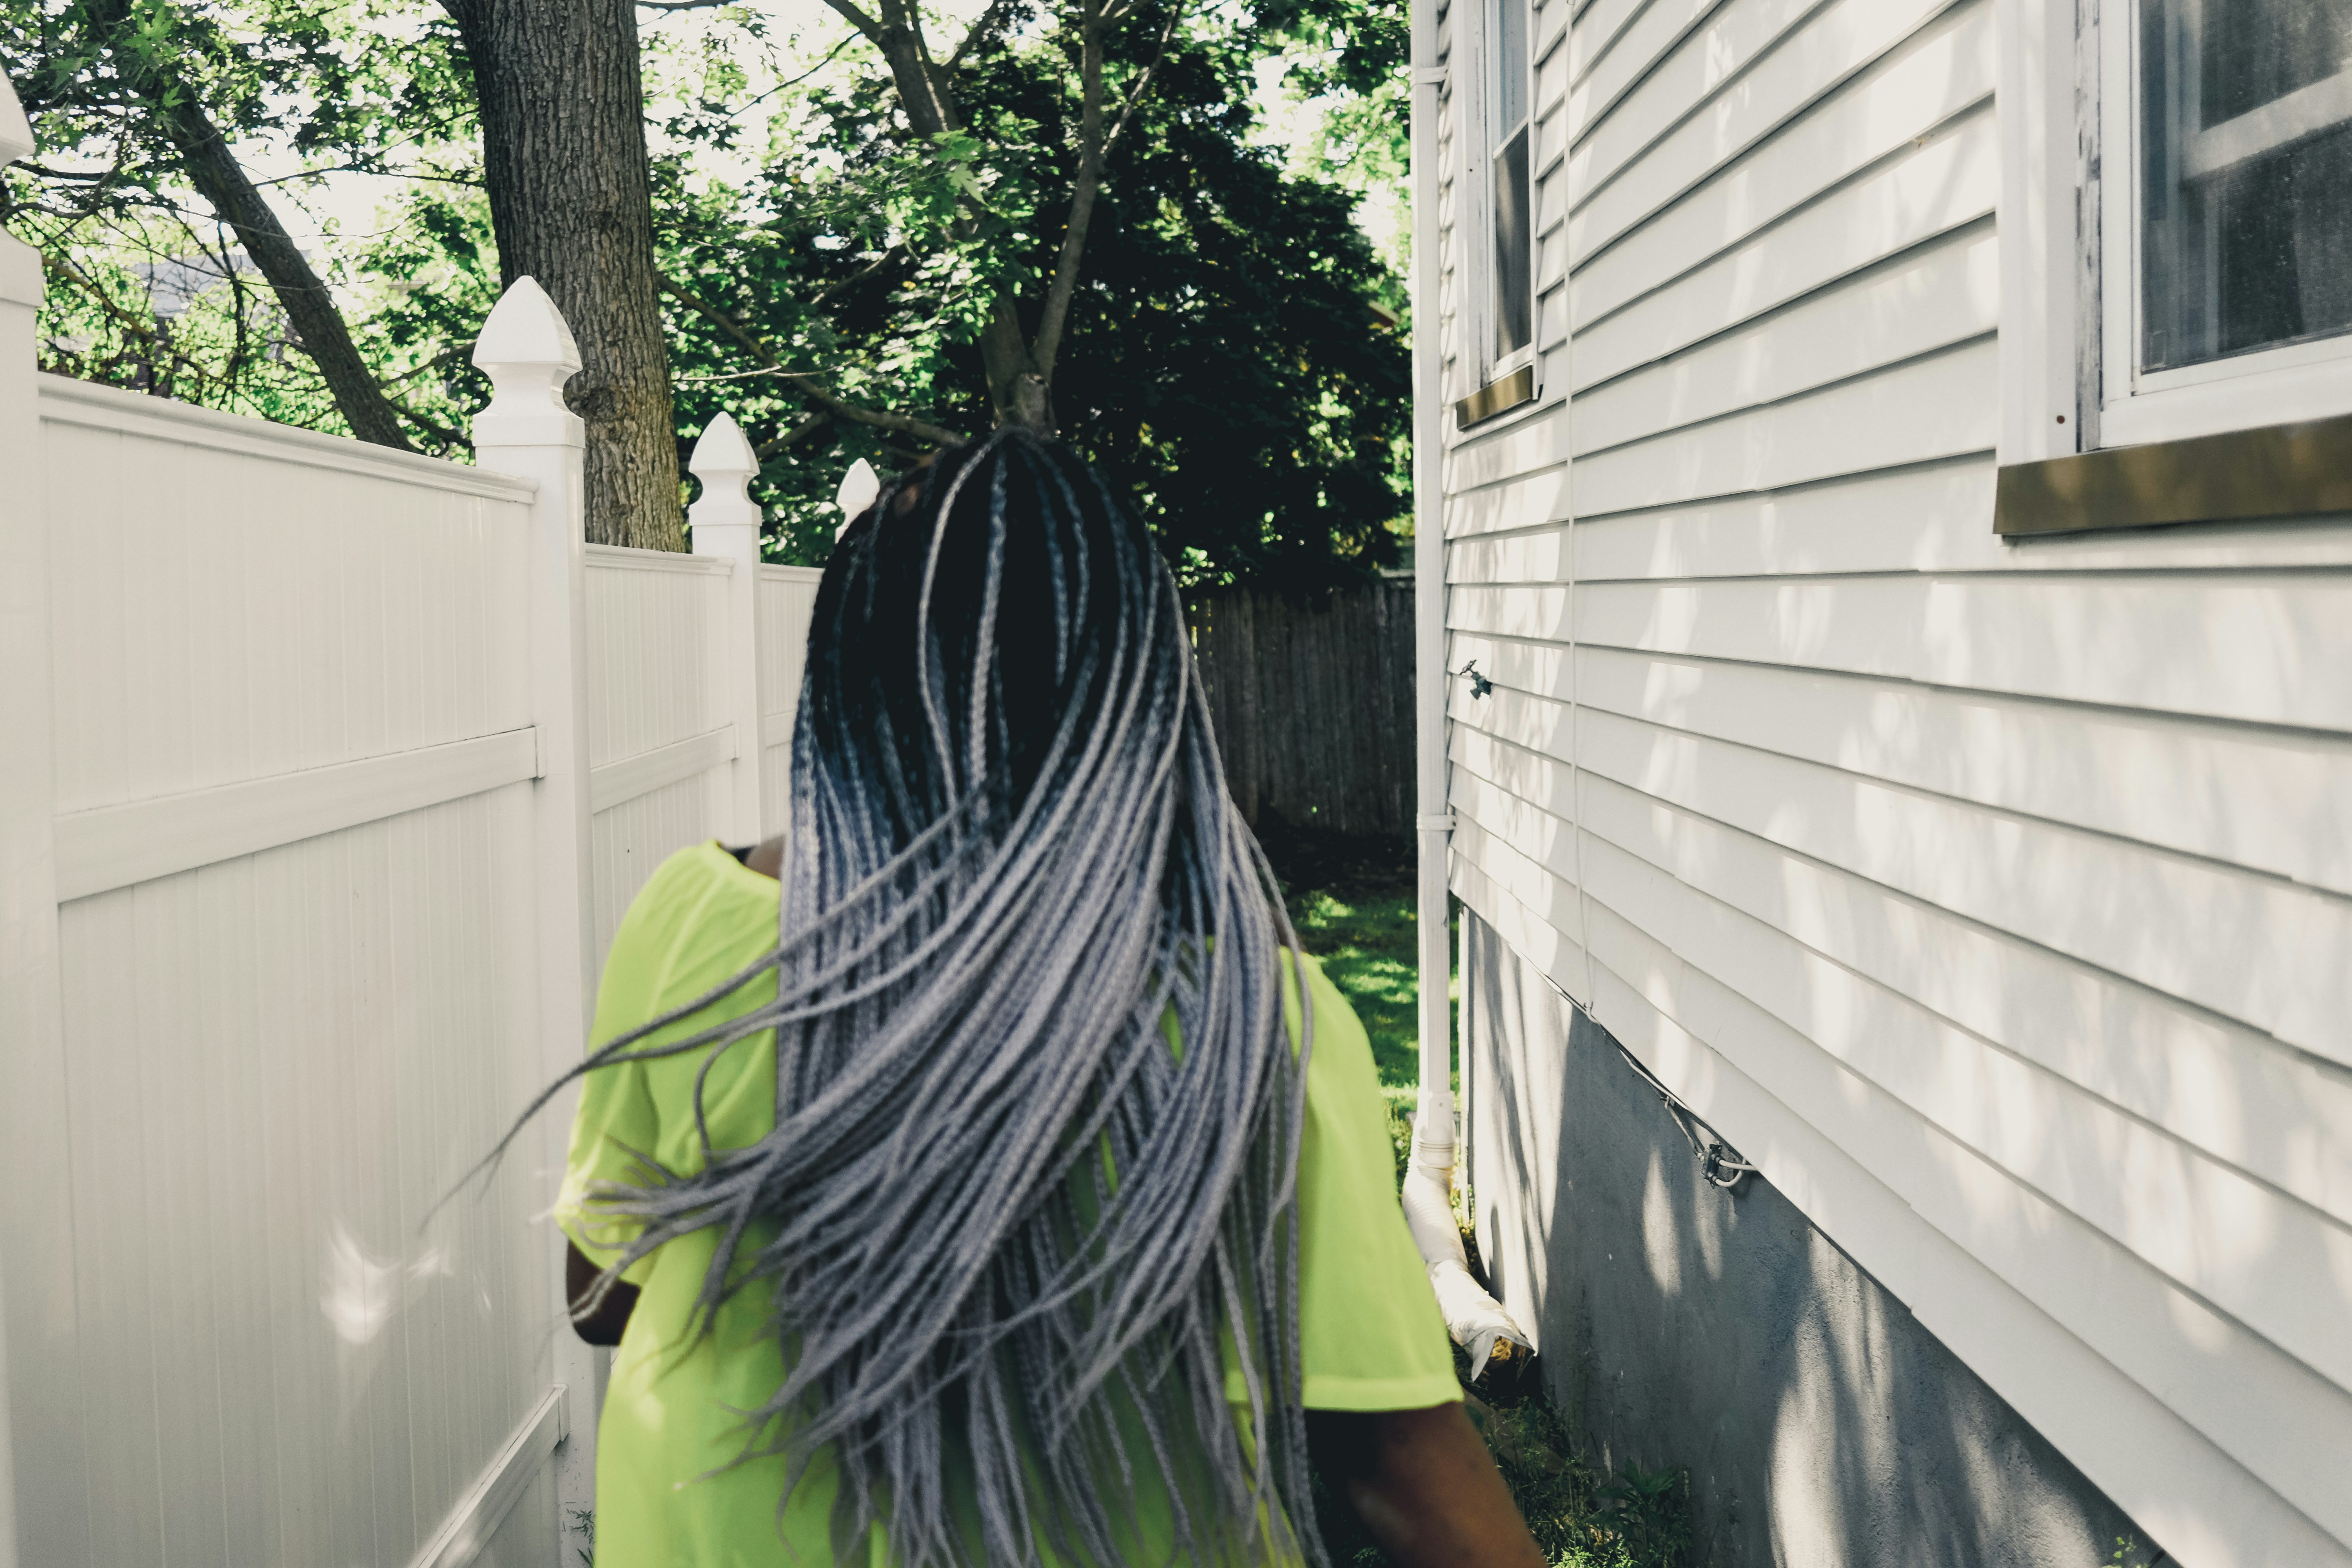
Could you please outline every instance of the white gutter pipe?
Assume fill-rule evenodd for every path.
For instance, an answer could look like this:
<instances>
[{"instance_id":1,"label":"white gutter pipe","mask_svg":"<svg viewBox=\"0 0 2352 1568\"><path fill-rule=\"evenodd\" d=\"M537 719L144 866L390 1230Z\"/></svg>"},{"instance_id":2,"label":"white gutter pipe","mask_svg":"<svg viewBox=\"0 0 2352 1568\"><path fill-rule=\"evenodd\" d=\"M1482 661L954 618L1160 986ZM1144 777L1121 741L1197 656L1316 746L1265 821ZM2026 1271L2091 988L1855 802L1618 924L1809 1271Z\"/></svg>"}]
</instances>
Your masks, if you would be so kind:
<instances>
[{"instance_id":1,"label":"white gutter pipe","mask_svg":"<svg viewBox=\"0 0 2352 1568\"><path fill-rule=\"evenodd\" d=\"M1451 1335L1470 1352L1475 1380L1493 1355L1519 1360L1532 1352L1529 1338L1470 1273L1452 1204L1456 1117L1451 1070L1446 858L1453 817L1446 805L1446 701L1442 444L1444 414L1440 328L1437 141L1439 97L1445 72L1437 63L1435 0L1412 0L1412 337L1415 637L1419 1089L1412 1150L1402 1194L1404 1212Z\"/></svg>"}]
</instances>

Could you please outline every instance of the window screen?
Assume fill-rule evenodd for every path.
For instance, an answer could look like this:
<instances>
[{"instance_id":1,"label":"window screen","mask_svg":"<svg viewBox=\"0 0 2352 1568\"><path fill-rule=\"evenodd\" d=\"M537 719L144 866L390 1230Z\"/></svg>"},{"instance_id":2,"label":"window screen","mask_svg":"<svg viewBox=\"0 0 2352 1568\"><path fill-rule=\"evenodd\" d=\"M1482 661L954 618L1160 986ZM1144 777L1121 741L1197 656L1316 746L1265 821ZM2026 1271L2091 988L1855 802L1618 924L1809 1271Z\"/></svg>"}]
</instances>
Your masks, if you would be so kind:
<instances>
[{"instance_id":1,"label":"window screen","mask_svg":"<svg viewBox=\"0 0 2352 1568\"><path fill-rule=\"evenodd\" d=\"M2141 248L2139 370L2157 372L2352 331L2352 4L2343 0L2138 0L2137 32Z\"/></svg>"},{"instance_id":2,"label":"window screen","mask_svg":"<svg viewBox=\"0 0 2352 1568\"><path fill-rule=\"evenodd\" d=\"M1492 0L1495 78L1491 89L1493 139L1492 156L1495 242L1496 333L1495 356L1499 360L1527 346L1532 339L1532 216L1530 211L1528 0Z\"/></svg>"}]
</instances>

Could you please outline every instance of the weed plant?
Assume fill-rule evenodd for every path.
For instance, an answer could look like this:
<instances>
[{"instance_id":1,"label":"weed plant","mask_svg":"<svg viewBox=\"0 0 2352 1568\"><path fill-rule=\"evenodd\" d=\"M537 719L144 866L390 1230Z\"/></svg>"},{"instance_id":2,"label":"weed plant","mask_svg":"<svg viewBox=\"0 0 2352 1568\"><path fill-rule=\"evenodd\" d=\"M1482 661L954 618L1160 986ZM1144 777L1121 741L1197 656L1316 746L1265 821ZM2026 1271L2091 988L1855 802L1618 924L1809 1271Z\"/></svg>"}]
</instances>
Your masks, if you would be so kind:
<instances>
[{"instance_id":1,"label":"weed plant","mask_svg":"<svg viewBox=\"0 0 2352 1568\"><path fill-rule=\"evenodd\" d=\"M1466 1409L1485 1439L1545 1559L1556 1568L1686 1568L1691 1557L1692 1528L1686 1469L1646 1470L1633 1465L1612 1476L1595 1468L1573 1440L1557 1412L1539 1393L1492 1405L1473 1392L1466 1396Z\"/></svg>"}]
</instances>

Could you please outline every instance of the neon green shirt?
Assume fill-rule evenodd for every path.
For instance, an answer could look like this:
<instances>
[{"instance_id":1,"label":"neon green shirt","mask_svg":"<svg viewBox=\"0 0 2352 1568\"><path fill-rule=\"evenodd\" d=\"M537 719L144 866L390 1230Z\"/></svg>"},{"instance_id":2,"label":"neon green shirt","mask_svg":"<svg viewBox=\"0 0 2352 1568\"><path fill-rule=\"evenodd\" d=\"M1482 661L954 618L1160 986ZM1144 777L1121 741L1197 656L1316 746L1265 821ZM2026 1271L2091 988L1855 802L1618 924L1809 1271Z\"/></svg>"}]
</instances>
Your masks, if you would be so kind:
<instances>
[{"instance_id":1,"label":"neon green shirt","mask_svg":"<svg viewBox=\"0 0 2352 1568\"><path fill-rule=\"evenodd\" d=\"M760 1406L782 1382L783 1364L765 1317L765 1299L746 1290L719 1311L709 1336L691 1342L688 1323L716 1242L706 1230L665 1244L626 1271L642 1291L615 1356L598 1433L596 1548L599 1568L728 1568L743 1563L832 1563L829 1526L835 1480L821 1458L793 1495L778 1532L784 1462L767 1458L726 1468L746 1447L743 1411ZM1397 1200L1391 1148L1368 1040L1348 1004L1310 960L1306 969L1316 1016L1298 1180L1304 1404L1312 1408L1360 1411L1427 1407L1460 1398L1446 1333ZM617 931L603 977L593 1036L601 1043L717 985L774 944L780 887L711 842L671 856L640 892ZM598 1182L642 1183L636 1151L682 1173L700 1166L690 1102L700 1051L664 1060L625 1064L588 1075L573 1127L558 1221L592 1260L609 1264L634 1229L584 1200ZM703 1093L715 1148L748 1146L774 1127L773 1038L764 1036L734 1047L711 1071ZM652 1039L677 1037L774 997L769 975ZM1171 1538L1167 1521L1135 1521L1145 1546ZM1298 1027L1296 986L1285 987L1286 1021L1295 1040ZM872 1568L890 1561L878 1530L867 1551Z\"/></svg>"}]
</instances>

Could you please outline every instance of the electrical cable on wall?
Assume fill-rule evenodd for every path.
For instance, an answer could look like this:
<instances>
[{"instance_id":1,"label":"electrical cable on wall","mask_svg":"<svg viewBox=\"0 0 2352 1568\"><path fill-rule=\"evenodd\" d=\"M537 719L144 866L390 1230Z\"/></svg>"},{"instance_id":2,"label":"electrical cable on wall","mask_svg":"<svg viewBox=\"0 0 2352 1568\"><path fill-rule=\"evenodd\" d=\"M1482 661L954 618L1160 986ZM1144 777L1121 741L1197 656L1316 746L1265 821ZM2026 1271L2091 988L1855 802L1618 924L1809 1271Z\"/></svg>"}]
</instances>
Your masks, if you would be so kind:
<instances>
[{"instance_id":1,"label":"electrical cable on wall","mask_svg":"<svg viewBox=\"0 0 2352 1568\"><path fill-rule=\"evenodd\" d=\"M1611 1037L1623 1058L1658 1095L1702 1163L1702 1174L1712 1184L1727 1191L1735 1191L1743 1176L1757 1170L1721 1140L1716 1130L1661 1081L1637 1057ZM1703 1129L1711 1136L1703 1143L1695 1128Z\"/></svg>"},{"instance_id":2,"label":"electrical cable on wall","mask_svg":"<svg viewBox=\"0 0 2352 1568\"><path fill-rule=\"evenodd\" d=\"M1711 1124L1672 1090L1654 1072L1612 1035L1607 1037L1628 1064L1658 1096L1701 1163L1703 1177L1725 1191L1736 1191L1742 1179L1759 1168L1745 1161L1720 1135ZM1561 985L1547 977L1554 991L1575 1006L1575 999ZM1703 1129L1709 1136L1703 1141L1695 1129Z\"/></svg>"}]
</instances>

